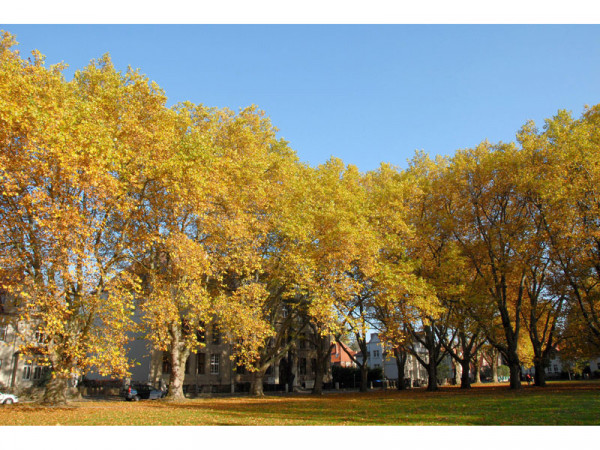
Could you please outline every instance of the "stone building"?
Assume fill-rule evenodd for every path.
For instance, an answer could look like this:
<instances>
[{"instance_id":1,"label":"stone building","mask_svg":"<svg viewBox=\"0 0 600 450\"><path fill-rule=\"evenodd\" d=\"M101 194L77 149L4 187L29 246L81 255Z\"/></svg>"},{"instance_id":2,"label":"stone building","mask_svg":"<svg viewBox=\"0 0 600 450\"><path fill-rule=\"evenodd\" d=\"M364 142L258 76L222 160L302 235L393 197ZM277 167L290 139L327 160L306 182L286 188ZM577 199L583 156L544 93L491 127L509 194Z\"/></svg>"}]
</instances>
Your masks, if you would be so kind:
<instances>
[{"instance_id":1,"label":"stone building","mask_svg":"<svg viewBox=\"0 0 600 450\"><path fill-rule=\"evenodd\" d=\"M21 336L26 335L38 343L43 343L43 335L36 331L32 326L19 320L16 308L5 291L0 291L0 389L22 389L34 386L42 382L47 374L48 368L38 363L38 359L34 356L26 356L21 353L20 348L24 343Z\"/></svg>"},{"instance_id":2,"label":"stone building","mask_svg":"<svg viewBox=\"0 0 600 450\"><path fill-rule=\"evenodd\" d=\"M251 373L244 368L236 365L232 357L232 348L218 328L209 324L204 335L198 337L205 345L202 349L190 355L185 367L184 392L189 395L216 392L242 392L248 390L252 377ZM316 353L313 347L310 332L301 334L289 351L279 357L267 371L264 378L265 390L287 390L310 389L314 386L316 367ZM150 349L148 341L139 337L133 341L129 350L129 358L136 363L131 370L131 377L124 382L129 383L137 383L150 384L156 387L166 386L170 380L171 368L167 352ZM330 381L330 371L327 369L324 382Z\"/></svg>"}]
</instances>

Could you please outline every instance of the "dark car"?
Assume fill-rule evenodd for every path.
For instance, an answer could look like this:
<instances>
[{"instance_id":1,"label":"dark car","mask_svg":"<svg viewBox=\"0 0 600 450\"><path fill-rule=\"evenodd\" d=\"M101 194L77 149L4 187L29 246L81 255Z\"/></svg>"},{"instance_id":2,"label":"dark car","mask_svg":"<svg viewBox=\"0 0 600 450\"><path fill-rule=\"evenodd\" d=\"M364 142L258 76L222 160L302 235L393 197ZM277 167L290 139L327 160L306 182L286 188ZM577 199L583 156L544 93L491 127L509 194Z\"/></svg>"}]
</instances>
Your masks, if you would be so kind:
<instances>
[{"instance_id":1,"label":"dark car","mask_svg":"<svg viewBox=\"0 0 600 450\"><path fill-rule=\"evenodd\" d=\"M138 401L141 399L158 399L162 398L166 395L166 391L156 389L151 386L145 385L135 385L131 386L127 386L123 391L123 395L126 401Z\"/></svg>"}]
</instances>

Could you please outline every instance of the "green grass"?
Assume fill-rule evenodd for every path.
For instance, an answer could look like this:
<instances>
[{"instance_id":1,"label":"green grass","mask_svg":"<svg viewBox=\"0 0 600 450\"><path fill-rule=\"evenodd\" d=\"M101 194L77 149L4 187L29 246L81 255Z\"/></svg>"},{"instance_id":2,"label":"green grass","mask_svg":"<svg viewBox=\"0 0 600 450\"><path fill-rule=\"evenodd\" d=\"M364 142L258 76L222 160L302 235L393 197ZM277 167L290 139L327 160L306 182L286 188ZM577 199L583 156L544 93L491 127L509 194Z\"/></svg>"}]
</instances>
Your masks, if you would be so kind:
<instances>
[{"instance_id":1,"label":"green grass","mask_svg":"<svg viewBox=\"0 0 600 450\"><path fill-rule=\"evenodd\" d=\"M23 404L0 408L0 423L7 425L600 425L600 383L552 383L546 388L525 387L519 392L510 391L506 385L477 386L468 392L448 386L433 394L420 389L402 392L392 391L375 391L363 394L355 393L326 394L321 397L299 394L258 398L243 397L196 399L178 403L159 401L142 401L137 403L121 401L78 401L64 408L48 408L33 404Z\"/></svg>"}]
</instances>

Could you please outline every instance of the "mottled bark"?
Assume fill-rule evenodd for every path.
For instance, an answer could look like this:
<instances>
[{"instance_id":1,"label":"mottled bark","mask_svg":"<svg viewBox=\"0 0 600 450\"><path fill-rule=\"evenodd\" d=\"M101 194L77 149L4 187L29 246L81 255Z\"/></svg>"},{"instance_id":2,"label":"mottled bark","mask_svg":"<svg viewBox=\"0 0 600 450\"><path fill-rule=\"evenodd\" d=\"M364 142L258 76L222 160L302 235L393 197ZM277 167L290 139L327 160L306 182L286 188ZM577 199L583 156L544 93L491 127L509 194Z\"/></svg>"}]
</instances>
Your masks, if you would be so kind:
<instances>
[{"instance_id":1,"label":"mottled bark","mask_svg":"<svg viewBox=\"0 0 600 450\"><path fill-rule=\"evenodd\" d=\"M452 378L453 385L458 385L461 379L464 372L463 367L462 369L461 363L454 359L452 360L453 374L453 380ZM459 373L459 367L460 369L460 376Z\"/></svg>"},{"instance_id":2,"label":"mottled bark","mask_svg":"<svg viewBox=\"0 0 600 450\"><path fill-rule=\"evenodd\" d=\"M251 384L250 389L250 395L257 396L264 396L264 387L263 389L264 378L266 370L258 370L252 374Z\"/></svg>"},{"instance_id":3,"label":"mottled bark","mask_svg":"<svg viewBox=\"0 0 600 450\"><path fill-rule=\"evenodd\" d=\"M183 387L185 376L185 364L190 354L189 349L181 349L178 345L174 345L170 353L171 371L169 382L168 393L166 397L167 400L176 401L186 399L183 391Z\"/></svg>"},{"instance_id":4,"label":"mottled bark","mask_svg":"<svg viewBox=\"0 0 600 450\"><path fill-rule=\"evenodd\" d=\"M499 382L498 377L498 364L497 353L493 352L491 356L491 360L492 376L494 384Z\"/></svg>"},{"instance_id":5,"label":"mottled bark","mask_svg":"<svg viewBox=\"0 0 600 450\"><path fill-rule=\"evenodd\" d=\"M481 383L481 373L480 375L481 369L481 357L477 353L475 360L475 379L474 383L477 384Z\"/></svg>"},{"instance_id":6,"label":"mottled bark","mask_svg":"<svg viewBox=\"0 0 600 450\"><path fill-rule=\"evenodd\" d=\"M63 405L67 403L67 394L70 376L58 375L55 374L52 378L46 385L45 389L42 403L46 405Z\"/></svg>"}]
</instances>

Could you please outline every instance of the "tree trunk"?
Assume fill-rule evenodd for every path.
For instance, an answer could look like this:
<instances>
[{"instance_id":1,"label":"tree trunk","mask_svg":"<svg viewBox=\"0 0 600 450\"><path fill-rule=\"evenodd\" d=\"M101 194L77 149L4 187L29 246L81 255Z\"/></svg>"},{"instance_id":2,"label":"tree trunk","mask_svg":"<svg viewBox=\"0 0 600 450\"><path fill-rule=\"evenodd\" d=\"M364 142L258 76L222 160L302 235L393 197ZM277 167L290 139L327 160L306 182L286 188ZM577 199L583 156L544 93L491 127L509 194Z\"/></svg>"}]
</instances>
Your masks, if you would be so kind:
<instances>
[{"instance_id":1,"label":"tree trunk","mask_svg":"<svg viewBox=\"0 0 600 450\"><path fill-rule=\"evenodd\" d=\"M330 344L329 338L324 338L316 333L315 333L318 337L316 357L316 363L315 383L313 387L312 393L316 395L321 395L323 390L323 379L327 371L327 363L330 359L332 349L334 346Z\"/></svg>"},{"instance_id":2,"label":"tree trunk","mask_svg":"<svg viewBox=\"0 0 600 450\"><path fill-rule=\"evenodd\" d=\"M323 392L323 382L324 370L322 362L320 357L318 357L317 360L314 385L312 390L312 394L317 395L321 395Z\"/></svg>"},{"instance_id":3,"label":"tree trunk","mask_svg":"<svg viewBox=\"0 0 600 450\"><path fill-rule=\"evenodd\" d=\"M491 364L493 381L494 383L498 383L499 382L498 377L498 361L497 354L498 353L494 352L491 355Z\"/></svg>"},{"instance_id":4,"label":"tree trunk","mask_svg":"<svg viewBox=\"0 0 600 450\"><path fill-rule=\"evenodd\" d=\"M551 340L547 345L545 350L542 349L542 344L537 340L532 339L532 343L534 352L534 366L535 370L534 381L535 386L542 387L546 387L546 375L545 368L549 366L550 359L549 355L552 348L552 344Z\"/></svg>"},{"instance_id":5,"label":"tree trunk","mask_svg":"<svg viewBox=\"0 0 600 450\"><path fill-rule=\"evenodd\" d=\"M477 384L481 383L481 374L480 376L481 368L481 360L478 353L475 360L475 379L474 383Z\"/></svg>"},{"instance_id":6,"label":"tree trunk","mask_svg":"<svg viewBox=\"0 0 600 450\"><path fill-rule=\"evenodd\" d=\"M185 364L189 356L190 352L189 350L182 350L177 347L179 346L174 345L170 354L171 366L171 372L169 382L168 392L166 399L173 401L185 400L185 396L183 391L183 387L185 376Z\"/></svg>"},{"instance_id":7,"label":"tree trunk","mask_svg":"<svg viewBox=\"0 0 600 450\"><path fill-rule=\"evenodd\" d=\"M516 361L512 359L509 361L510 377L510 389L521 389L521 369L520 364L518 358Z\"/></svg>"},{"instance_id":8,"label":"tree trunk","mask_svg":"<svg viewBox=\"0 0 600 450\"><path fill-rule=\"evenodd\" d=\"M395 356L398 373L398 377L397 390L405 390L404 377L407 358L407 354L402 352L398 349L394 349L394 356Z\"/></svg>"},{"instance_id":9,"label":"tree trunk","mask_svg":"<svg viewBox=\"0 0 600 450\"><path fill-rule=\"evenodd\" d=\"M463 389L470 389L471 387L470 376L470 360L469 358L465 358L461 360L462 375L461 373L461 384L460 388Z\"/></svg>"},{"instance_id":10,"label":"tree trunk","mask_svg":"<svg viewBox=\"0 0 600 450\"><path fill-rule=\"evenodd\" d=\"M541 387L545 387L546 385L546 381L545 368L543 362L535 358L534 363L535 372L534 377L535 386Z\"/></svg>"},{"instance_id":11,"label":"tree trunk","mask_svg":"<svg viewBox=\"0 0 600 450\"><path fill-rule=\"evenodd\" d=\"M426 347L428 351L428 363L426 366L428 373L428 382L427 391L438 391L437 372L437 362L438 352L436 346L435 339L435 335L434 328L430 326L425 327L426 343Z\"/></svg>"},{"instance_id":12,"label":"tree trunk","mask_svg":"<svg viewBox=\"0 0 600 450\"><path fill-rule=\"evenodd\" d=\"M70 377L56 374L47 382L45 389L42 404L47 405L63 405L67 403L67 395L68 385Z\"/></svg>"},{"instance_id":13,"label":"tree trunk","mask_svg":"<svg viewBox=\"0 0 600 450\"><path fill-rule=\"evenodd\" d=\"M462 378L462 374L464 371L463 369L460 361L456 361L453 357L452 360L452 367L453 371L452 384L457 386L459 382ZM460 376L459 373L459 368L460 370Z\"/></svg>"},{"instance_id":14,"label":"tree trunk","mask_svg":"<svg viewBox=\"0 0 600 450\"><path fill-rule=\"evenodd\" d=\"M427 364L428 378L428 382L427 391L437 391L438 389L437 376L437 366L435 363L435 359L430 359L429 363Z\"/></svg>"},{"instance_id":15,"label":"tree trunk","mask_svg":"<svg viewBox=\"0 0 600 450\"><path fill-rule=\"evenodd\" d=\"M264 377L266 370L259 370L254 372L252 377L250 389L250 395L262 397L264 394L263 383Z\"/></svg>"},{"instance_id":16,"label":"tree trunk","mask_svg":"<svg viewBox=\"0 0 600 450\"><path fill-rule=\"evenodd\" d=\"M366 358L363 362L362 366L360 367L361 377L360 388L360 392L367 392L368 390L368 371L369 369L366 360Z\"/></svg>"}]
</instances>

